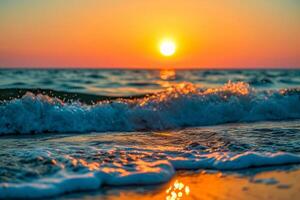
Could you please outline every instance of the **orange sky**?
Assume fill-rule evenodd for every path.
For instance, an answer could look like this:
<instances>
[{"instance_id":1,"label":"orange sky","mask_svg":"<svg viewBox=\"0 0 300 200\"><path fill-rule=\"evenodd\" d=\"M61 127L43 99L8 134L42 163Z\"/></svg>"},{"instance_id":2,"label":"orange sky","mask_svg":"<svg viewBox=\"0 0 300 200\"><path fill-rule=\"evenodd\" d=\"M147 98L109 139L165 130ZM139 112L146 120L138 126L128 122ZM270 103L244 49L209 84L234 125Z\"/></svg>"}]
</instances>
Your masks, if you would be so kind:
<instances>
[{"instance_id":1,"label":"orange sky","mask_svg":"<svg viewBox=\"0 0 300 200\"><path fill-rule=\"evenodd\" d=\"M162 0L158 1L124 0L75 0L71 1L55 0L42 1L38 0L2 0L0 4L0 67L104 67L167 68L203 68L296 67L300 67L300 0L274 0L270 1L252 0L192 0L186 1L182 0L172 1ZM158 46L160 41L165 37L172 38L177 43L177 50L176 55L166 58L159 53Z\"/></svg>"}]
</instances>

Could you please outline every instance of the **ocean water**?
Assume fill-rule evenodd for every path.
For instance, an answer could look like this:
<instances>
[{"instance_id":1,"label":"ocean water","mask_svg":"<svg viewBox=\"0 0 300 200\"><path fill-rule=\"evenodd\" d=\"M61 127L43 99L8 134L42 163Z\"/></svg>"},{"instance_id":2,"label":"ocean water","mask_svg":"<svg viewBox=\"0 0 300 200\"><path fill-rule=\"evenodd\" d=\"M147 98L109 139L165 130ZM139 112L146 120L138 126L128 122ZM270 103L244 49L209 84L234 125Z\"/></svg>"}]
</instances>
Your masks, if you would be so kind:
<instances>
[{"instance_id":1,"label":"ocean water","mask_svg":"<svg viewBox=\"0 0 300 200\"><path fill-rule=\"evenodd\" d=\"M114 187L119 186L159 184L169 181L178 170L200 170L205 169L236 172L242 170L272 166L292 165L297 167L300 163L300 70L139 70L57 70L0 69L0 198L38 198L51 197L79 191L100 190L103 186Z\"/></svg>"}]
</instances>

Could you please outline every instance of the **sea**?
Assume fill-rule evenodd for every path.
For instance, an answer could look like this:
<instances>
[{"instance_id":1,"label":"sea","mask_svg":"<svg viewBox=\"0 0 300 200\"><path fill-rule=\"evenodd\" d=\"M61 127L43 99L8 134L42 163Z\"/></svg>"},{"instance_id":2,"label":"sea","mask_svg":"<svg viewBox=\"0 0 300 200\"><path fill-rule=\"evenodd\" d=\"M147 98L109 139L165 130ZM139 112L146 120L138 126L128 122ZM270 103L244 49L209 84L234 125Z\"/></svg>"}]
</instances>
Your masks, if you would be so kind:
<instances>
[{"instance_id":1,"label":"sea","mask_svg":"<svg viewBox=\"0 0 300 200\"><path fill-rule=\"evenodd\" d=\"M0 69L0 199L62 197L67 194L81 192L100 191L104 188L112 188L132 186L158 185L168 182L180 171L196 172L202 170L237 173L250 169L260 169L268 167L292 166L299 169L300 161L300 70L267 69L253 70L183 70L164 69L158 70L114 69Z\"/></svg>"}]
</instances>

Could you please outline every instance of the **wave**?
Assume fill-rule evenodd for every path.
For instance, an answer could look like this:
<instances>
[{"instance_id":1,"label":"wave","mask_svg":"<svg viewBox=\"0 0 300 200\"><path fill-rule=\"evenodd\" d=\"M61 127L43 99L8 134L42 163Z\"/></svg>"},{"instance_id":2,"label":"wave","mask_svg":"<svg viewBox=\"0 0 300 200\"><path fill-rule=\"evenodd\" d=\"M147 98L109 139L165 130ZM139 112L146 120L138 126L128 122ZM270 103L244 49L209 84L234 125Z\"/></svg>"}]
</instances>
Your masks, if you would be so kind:
<instances>
[{"instance_id":1,"label":"wave","mask_svg":"<svg viewBox=\"0 0 300 200\"><path fill-rule=\"evenodd\" d=\"M96 103L100 101L109 101L118 99L122 98L123 99L141 98L145 96L146 95L139 95L122 97L114 96L106 96L91 94L80 93L60 91L50 89L32 88L8 88L6 89L0 89L0 102L14 100L12 99L20 98L28 93L32 94L37 95L41 94L52 98L57 98L69 103L76 101L78 101L85 104L91 105Z\"/></svg>"},{"instance_id":2,"label":"wave","mask_svg":"<svg viewBox=\"0 0 300 200\"><path fill-rule=\"evenodd\" d=\"M95 190L105 185L114 186L142 185L157 184L166 182L172 178L176 170L183 169L206 169L229 170L243 169L251 167L256 167L278 165L291 164L300 163L300 156L295 154L287 153L264 153L246 152L241 154L223 153L214 153L202 154L190 157L170 157L166 160L151 161L146 161L138 160L131 165L135 169L130 169L126 166L110 167L102 167L98 165L90 166L92 164L84 164L89 167L89 171L85 173L78 173L76 174L65 171L61 171L51 177L45 178L41 178L33 182L19 183L0 183L0 199L15 198L37 198L50 197L72 192L80 191Z\"/></svg>"},{"instance_id":3,"label":"wave","mask_svg":"<svg viewBox=\"0 0 300 200\"><path fill-rule=\"evenodd\" d=\"M277 120L300 119L300 89L264 90L256 90L250 87L247 83L241 82L233 83L229 82L222 87L210 88L198 88L194 85L190 83L183 83L177 84L161 92L154 94L138 98L130 98L108 99L100 101L92 105L88 105L80 102L67 102L55 97L51 97L41 94L35 94L28 92L20 98L7 101L2 101L0 105L0 135L21 133L22 134L50 132L82 132L125 131L160 130L197 126L210 125L237 122L248 122L268 120Z\"/></svg>"}]
</instances>

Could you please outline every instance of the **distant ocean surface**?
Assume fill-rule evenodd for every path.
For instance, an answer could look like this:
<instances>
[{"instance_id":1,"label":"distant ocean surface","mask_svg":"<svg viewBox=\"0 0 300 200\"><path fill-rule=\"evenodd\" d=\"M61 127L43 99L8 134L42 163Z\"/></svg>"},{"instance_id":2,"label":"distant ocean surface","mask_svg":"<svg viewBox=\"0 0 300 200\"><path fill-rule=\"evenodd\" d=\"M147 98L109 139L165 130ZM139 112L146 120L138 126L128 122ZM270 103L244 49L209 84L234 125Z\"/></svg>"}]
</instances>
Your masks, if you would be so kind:
<instances>
[{"instance_id":1,"label":"distant ocean surface","mask_svg":"<svg viewBox=\"0 0 300 200\"><path fill-rule=\"evenodd\" d=\"M45 69L41 70L17 69L0 69L0 198L37 198L50 197L72 192L91 190L100 190L104 186L114 187L119 186L156 184L163 183L171 179L177 170L193 170L210 169L220 171L234 171L258 167L294 164L297 168L300 163L300 70L137 70Z\"/></svg>"},{"instance_id":2,"label":"distant ocean surface","mask_svg":"<svg viewBox=\"0 0 300 200\"><path fill-rule=\"evenodd\" d=\"M100 70L86 69L88 70L74 69L53 69L49 70L45 69L40 70L16 69L0 69L0 88L35 88L51 89L59 91L83 93L110 96L127 96L151 93L161 91L175 83L189 82L198 87L215 87L222 86L230 80L233 82L241 81L250 84L251 87L258 89L278 89L291 88L300 86L300 70L176 70L178 71L170 70Z\"/></svg>"}]
</instances>

